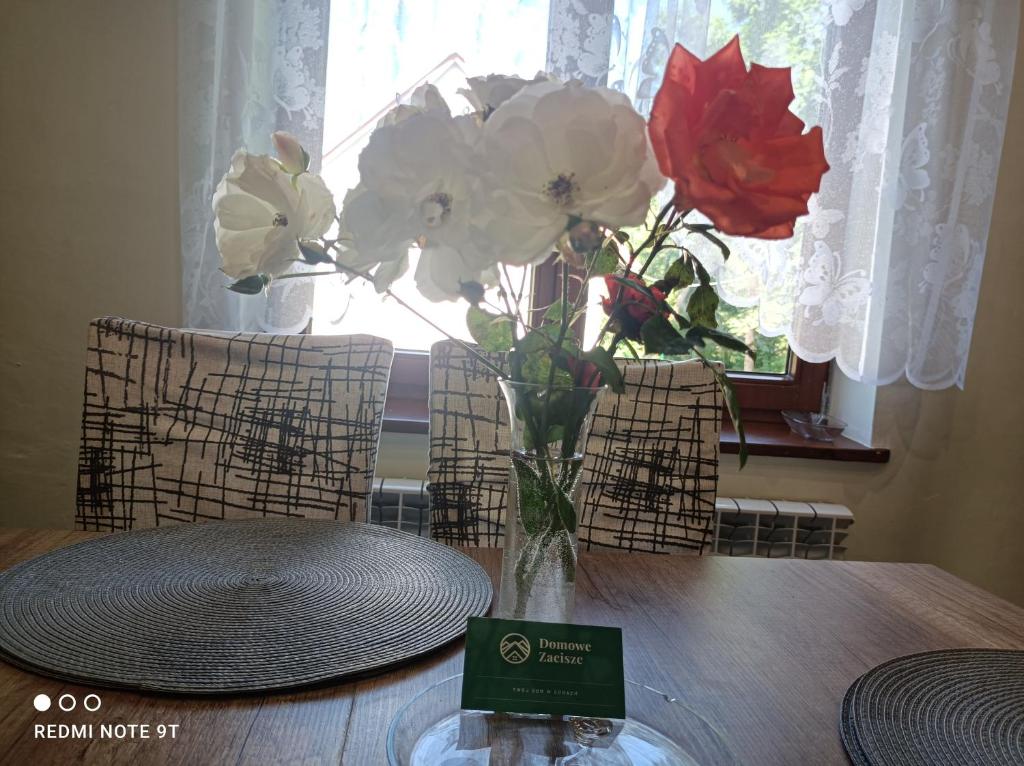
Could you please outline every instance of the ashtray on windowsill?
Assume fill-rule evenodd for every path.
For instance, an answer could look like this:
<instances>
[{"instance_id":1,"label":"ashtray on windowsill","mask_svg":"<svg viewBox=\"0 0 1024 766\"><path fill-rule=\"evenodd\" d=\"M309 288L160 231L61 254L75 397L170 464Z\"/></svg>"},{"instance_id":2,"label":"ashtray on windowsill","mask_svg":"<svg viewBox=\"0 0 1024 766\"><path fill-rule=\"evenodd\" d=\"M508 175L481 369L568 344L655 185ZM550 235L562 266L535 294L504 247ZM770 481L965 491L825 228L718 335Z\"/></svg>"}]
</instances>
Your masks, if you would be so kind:
<instances>
[{"instance_id":1,"label":"ashtray on windowsill","mask_svg":"<svg viewBox=\"0 0 1024 766\"><path fill-rule=\"evenodd\" d=\"M825 442L833 442L843 431L848 423L837 418L817 413L803 412L784 410L781 414L792 432L807 439Z\"/></svg>"}]
</instances>

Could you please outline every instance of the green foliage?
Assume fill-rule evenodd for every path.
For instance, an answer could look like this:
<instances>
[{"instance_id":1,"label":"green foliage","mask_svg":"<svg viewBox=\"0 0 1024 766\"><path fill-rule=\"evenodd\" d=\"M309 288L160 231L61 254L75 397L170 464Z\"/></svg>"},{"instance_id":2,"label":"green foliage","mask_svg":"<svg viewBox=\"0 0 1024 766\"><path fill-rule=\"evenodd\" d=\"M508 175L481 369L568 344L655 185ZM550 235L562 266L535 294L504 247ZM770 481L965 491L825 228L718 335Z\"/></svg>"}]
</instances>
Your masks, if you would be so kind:
<instances>
[{"instance_id":1,"label":"green foliage","mask_svg":"<svg viewBox=\"0 0 1024 766\"><path fill-rule=\"evenodd\" d=\"M517 497L519 508L519 517L527 534L532 535L539 534L544 528L547 520L546 507L546 494L541 484L540 475L533 468L527 460L513 452L512 462L517 484Z\"/></svg>"},{"instance_id":2,"label":"green foliage","mask_svg":"<svg viewBox=\"0 0 1024 766\"><path fill-rule=\"evenodd\" d=\"M723 348L713 356L722 361L729 370L782 374L787 372L789 360L789 348L784 336L772 337L764 336L755 329L759 324L757 307L744 308L722 303L719 308L719 324L720 328L741 339L756 352L756 364L745 354Z\"/></svg>"},{"instance_id":3,"label":"green foliage","mask_svg":"<svg viewBox=\"0 0 1024 766\"><path fill-rule=\"evenodd\" d=\"M641 335L646 352L668 356L680 356L688 354L692 351L694 344L681 335L664 316L656 315L646 321L641 329Z\"/></svg>"},{"instance_id":4,"label":"green foliage","mask_svg":"<svg viewBox=\"0 0 1024 766\"><path fill-rule=\"evenodd\" d=\"M748 453L745 437L745 431L741 416L741 410L735 389L726 374L715 367L710 367L723 393L726 408L731 418L739 440L739 460L741 469L746 465ZM707 362L706 358L698 350L697 355Z\"/></svg>"},{"instance_id":5,"label":"green foliage","mask_svg":"<svg viewBox=\"0 0 1024 766\"><path fill-rule=\"evenodd\" d=\"M715 4L715 11L709 24L707 51L708 56L724 45L736 34L740 35L744 57L748 64L755 62L767 66L792 67L795 97L793 111L808 123L817 117L818 104L815 85L820 69L822 52L826 27L819 22L823 4L818 0L725 0Z\"/></svg>"},{"instance_id":6,"label":"green foliage","mask_svg":"<svg viewBox=\"0 0 1024 766\"><path fill-rule=\"evenodd\" d=\"M692 260L687 256L683 256L674 261L666 271L663 280L665 283L664 289L668 292L675 289L684 289L692 285L695 280L694 266Z\"/></svg>"},{"instance_id":7,"label":"green foliage","mask_svg":"<svg viewBox=\"0 0 1024 766\"><path fill-rule=\"evenodd\" d=\"M616 232L615 236L610 239L588 259L587 267L590 271L591 276L596 277L614 273L618 268L620 259L618 243L627 242L629 235L624 232Z\"/></svg>"},{"instance_id":8,"label":"green foliage","mask_svg":"<svg viewBox=\"0 0 1024 766\"><path fill-rule=\"evenodd\" d=\"M475 342L484 350L490 352L506 352L512 348L514 340L513 332L514 320L511 316L492 314L475 305L471 305L468 310L466 320L469 331Z\"/></svg>"},{"instance_id":9,"label":"green foliage","mask_svg":"<svg viewBox=\"0 0 1024 766\"><path fill-rule=\"evenodd\" d=\"M719 303L719 298L713 287L707 284L701 284L692 291L687 301L686 312L692 324L708 328L714 328L718 326L716 314Z\"/></svg>"},{"instance_id":10,"label":"green foliage","mask_svg":"<svg viewBox=\"0 0 1024 766\"><path fill-rule=\"evenodd\" d=\"M549 306L544 315L544 321L549 323L560 324L562 320L562 301L559 299ZM568 323L571 327L580 317L585 315L587 310L585 305L573 311L571 305L569 309L572 313L568 317Z\"/></svg>"},{"instance_id":11,"label":"green foliage","mask_svg":"<svg viewBox=\"0 0 1024 766\"><path fill-rule=\"evenodd\" d=\"M624 383L621 372L615 363L612 354L606 349L600 346L596 347L582 354L581 359L593 363L601 373L603 382L608 385L613 392L621 394L624 390Z\"/></svg>"},{"instance_id":12,"label":"green foliage","mask_svg":"<svg viewBox=\"0 0 1024 766\"><path fill-rule=\"evenodd\" d=\"M725 349L727 349L751 356L756 360L756 352L750 348L740 339L734 336L716 329L702 326L695 326L686 331L686 338L699 348L704 348L706 341L710 341Z\"/></svg>"},{"instance_id":13,"label":"green foliage","mask_svg":"<svg viewBox=\"0 0 1024 766\"><path fill-rule=\"evenodd\" d=\"M298 246L302 257L305 262L312 265L328 263L333 264L333 260L327 253L323 245L318 242L298 240Z\"/></svg>"},{"instance_id":14,"label":"green foliage","mask_svg":"<svg viewBox=\"0 0 1024 766\"><path fill-rule=\"evenodd\" d=\"M250 295L260 294L270 283L271 279L268 275L262 274L258 274L241 279L228 286L228 289L241 294Z\"/></svg>"},{"instance_id":15,"label":"green foliage","mask_svg":"<svg viewBox=\"0 0 1024 766\"><path fill-rule=\"evenodd\" d=\"M684 223L682 228L692 234L702 237L707 240L719 249L724 260L728 260L731 253L730 249L723 240L718 237L713 231L713 225L708 223Z\"/></svg>"}]
</instances>

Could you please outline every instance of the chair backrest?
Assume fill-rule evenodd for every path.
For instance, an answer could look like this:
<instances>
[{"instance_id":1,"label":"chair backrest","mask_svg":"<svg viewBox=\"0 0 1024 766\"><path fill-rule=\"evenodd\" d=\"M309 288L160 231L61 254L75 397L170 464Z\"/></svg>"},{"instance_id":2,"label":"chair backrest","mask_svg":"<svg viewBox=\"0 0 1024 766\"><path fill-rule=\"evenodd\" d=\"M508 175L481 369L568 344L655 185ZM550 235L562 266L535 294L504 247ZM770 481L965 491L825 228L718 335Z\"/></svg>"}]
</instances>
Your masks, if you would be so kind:
<instances>
[{"instance_id":1,"label":"chair backrest","mask_svg":"<svg viewBox=\"0 0 1024 766\"><path fill-rule=\"evenodd\" d=\"M354 520L364 519L374 470L393 349L389 341L367 335L341 336L234 334L172 329L108 316L90 323L77 490L76 528L118 530L215 519L284 516Z\"/></svg>"},{"instance_id":2,"label":"chair backrest","mask_svg":"<svg viewBox=\"0 0 1024 766\"><path fill-rule=\"evenodd\" d=\"M672 553L700 553L710 538L717 488L719 443L722 402L713 374L698 361L677 362L646 360L620 363L627 389L621 397L609 392L597 406L581 482L579 535L581 548ZM430 448L428 474L432 537L450 544L502 546L506 502L509 438L508 415L494 375L462 347L447 340L432 346L430 370Z\"/></svg>"}]
</instances>

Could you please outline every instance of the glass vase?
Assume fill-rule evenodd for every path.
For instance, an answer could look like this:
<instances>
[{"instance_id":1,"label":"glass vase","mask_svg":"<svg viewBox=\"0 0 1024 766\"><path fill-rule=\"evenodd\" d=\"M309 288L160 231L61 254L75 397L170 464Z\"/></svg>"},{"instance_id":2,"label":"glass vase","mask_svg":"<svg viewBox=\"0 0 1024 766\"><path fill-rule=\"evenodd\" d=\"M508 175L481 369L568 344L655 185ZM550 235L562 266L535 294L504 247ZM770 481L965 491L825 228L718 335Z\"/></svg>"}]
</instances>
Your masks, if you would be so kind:
<instances>
[{"instance_id":1,"label":"glass vase","mask_svg":"<svg viewBox=\"0 0 1024 766\"><path fill-rule=\"evenodd\" d=\"M581 472L593 414L605 387L591 388L512 382L503 379L500 384L510 414L511 446L507 510L504 533L504 548L497 617L552 622L571 622L573 611L578 550L577 527Z\"/></svg>"}]
</instances>

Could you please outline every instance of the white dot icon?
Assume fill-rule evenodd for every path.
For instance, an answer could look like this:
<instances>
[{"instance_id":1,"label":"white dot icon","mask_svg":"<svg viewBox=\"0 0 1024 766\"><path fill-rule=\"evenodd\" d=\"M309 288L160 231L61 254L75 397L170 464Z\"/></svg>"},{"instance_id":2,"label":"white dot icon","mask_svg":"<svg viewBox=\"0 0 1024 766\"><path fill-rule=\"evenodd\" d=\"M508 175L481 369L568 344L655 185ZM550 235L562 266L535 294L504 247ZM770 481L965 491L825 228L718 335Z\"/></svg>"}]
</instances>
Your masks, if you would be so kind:
<instances>
[{"instance_id":1,"label":"white dot icon","mask_svg":"<svg viewBox=\"0 0 1024 766\"><path fill-rule=\"evenodd\" d=\"M51 700L47 694L38 694L33 701L33 705L38 712L46 712L51 706Z\"/></svg>"}]
</instances>

